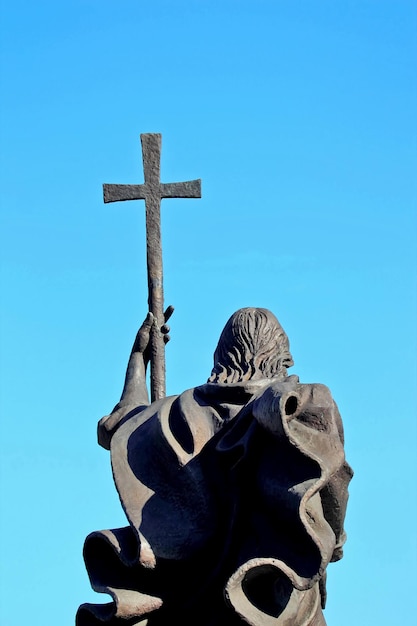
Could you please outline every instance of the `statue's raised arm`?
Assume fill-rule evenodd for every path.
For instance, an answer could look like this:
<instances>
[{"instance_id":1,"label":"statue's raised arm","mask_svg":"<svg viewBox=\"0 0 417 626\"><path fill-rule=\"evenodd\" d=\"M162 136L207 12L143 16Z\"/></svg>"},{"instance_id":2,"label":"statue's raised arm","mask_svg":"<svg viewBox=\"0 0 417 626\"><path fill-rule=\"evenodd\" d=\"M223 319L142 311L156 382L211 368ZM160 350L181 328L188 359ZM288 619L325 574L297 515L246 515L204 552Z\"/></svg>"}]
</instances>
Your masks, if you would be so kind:
<instances>
[{"instance_id":1,"label":"statue's raised arm","mask_svg":"<svg viewBox=\"0 0 417 626\"><path fill-rule=\"evenodd\" d=\"M153 326L157 323L153 314L149 312L138 331L133 344L127 367L123 390L119 401L110 414L102 418L98 424L98 442L104 448L109 449L111 439L115 431L126 419L149 405L149 396L146 381L146 374L148 365L151 359L151 346L150 339ZM164 314L165 323L160 329L165 344L169 341L169 327L166 323L173 313L174 308L169 305Z\"/></svg>"}]
</instances>

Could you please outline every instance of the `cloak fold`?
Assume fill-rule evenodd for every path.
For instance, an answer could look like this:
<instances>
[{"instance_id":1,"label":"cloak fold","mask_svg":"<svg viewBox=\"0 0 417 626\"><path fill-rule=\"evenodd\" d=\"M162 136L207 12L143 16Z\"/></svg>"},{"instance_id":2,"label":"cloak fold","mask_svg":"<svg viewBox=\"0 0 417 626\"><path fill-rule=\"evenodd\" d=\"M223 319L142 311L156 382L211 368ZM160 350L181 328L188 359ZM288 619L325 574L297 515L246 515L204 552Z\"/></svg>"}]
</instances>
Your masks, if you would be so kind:
<instances>
[{"instance_id":1,"label":"cloak fold","mask_svg":"<svg viewBox=\"0 0 417 626\"><path fill-rule=\"evenodd\" d=\"M93 590L111 595L113 602L103 605L82 605L77 614L77 626L130 626L134 624L163 625L179 620L183 626L231 626L248 623L254 626L320 626L325 624L321 609L324 596L324 577L328 563L341 557L345 536L343 525L352 470L344 458L342 424L338 410L328 389L322 385L301 385L293 375L284 382L269 380L232 384L207 384L156 402L125 422L113 436L111 447L113 477L130 526L124 529L91 533L85 542L84 557Z\"/></svg>"}]
</instances>

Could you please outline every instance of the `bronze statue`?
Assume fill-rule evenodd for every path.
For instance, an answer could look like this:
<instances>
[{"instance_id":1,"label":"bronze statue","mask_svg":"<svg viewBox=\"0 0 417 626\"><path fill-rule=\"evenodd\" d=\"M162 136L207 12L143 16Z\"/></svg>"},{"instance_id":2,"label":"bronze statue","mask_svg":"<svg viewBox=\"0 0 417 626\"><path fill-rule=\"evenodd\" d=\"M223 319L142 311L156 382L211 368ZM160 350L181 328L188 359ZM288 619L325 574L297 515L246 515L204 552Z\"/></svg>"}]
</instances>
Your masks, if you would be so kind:
<instances>
[{"instance_id":1,"label":"bronze statue","mask_svg":"<svg viewBox=\"0 0 417 626\"><path fill-rule=\"evenodd\" d=\"M112 413L99 421L98 434L100 445L110 449L114 480L129 524L126 528L92 533L85 541L84 556L92 588L111 595L113 602L100 605L83 604L77 612L77 626L105 624L109 626L162 626L178 623L182 626L231 626L249 624L256 626L323 626L326 595L326 569L329 563L340 559L346 537L343 526L352 470L345 460L342 420L328 388L320 384L301 384L295 375L288 376L287 369L293 365L287 336L273 313L261 308L243 308L233 314L225 326L214 355L214 365L207 383L176 396L157 399L149 404L145 375L150 356L149 338L155 324L167 342L169 326L160 324L150 312L136 337L129 361L123 393ZM170 307L165 313L165 323L172 312Z\"/></svg>"},{"instance_id":2,"label":"bronze statue","mask_svg":"<svg viewBox=\"0 0 417 626\"><path fill-rule=\"evenodd\" d=\"M341 559L345 535L343 525L352 470L344 459L343 428L338 409L325 385L299 383L298 377L286 373L293 364L287 336L273 313L261 308L241 308L227 322L215 351L213 368L207 383L176 396L165 397L165 370L164 347L169 339L167 322L174 308L169 307L164 313L160 224L160 198L201 196L200 180L165 184L160 182L160 134L141 135L145 181L144 185L104 185L104 202L144 198L146 205L149 312L136 337L128 364L124 388L119 403L98 425L98 441L104 447L110 449L114 480L129 524L126 528L92 533L85 541L84 556L92 588L113 597L109 604L82 604L76 615L77 626L167 626L176 623L186 626L325 626L322 609L326 599L326 569L329 562ZM148 397L145 368L151 363L151 403Z\"/></svg>"}]
</instances>

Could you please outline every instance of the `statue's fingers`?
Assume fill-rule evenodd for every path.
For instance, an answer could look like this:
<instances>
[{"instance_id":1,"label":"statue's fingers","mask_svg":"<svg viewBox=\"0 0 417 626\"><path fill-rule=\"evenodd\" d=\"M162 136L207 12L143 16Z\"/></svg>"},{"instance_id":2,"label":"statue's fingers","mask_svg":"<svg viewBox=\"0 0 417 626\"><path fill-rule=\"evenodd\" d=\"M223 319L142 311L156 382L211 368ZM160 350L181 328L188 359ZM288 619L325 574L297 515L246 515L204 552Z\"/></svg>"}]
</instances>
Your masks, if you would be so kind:
<instances>
[{"instance_id":1,"label":"statue's fingers","mask_svg":"<svg viewBox=\"0 0 417 626\"><path fill-rule=\"evenodd\" d=\"M166 334L170 332L170 326L167 325L167 324L163 324L161 328L161 332L162 334Z\"/></svg>"},{"instance_id":2,"label":"statue's fingers","mask_svg":"<svg viewBox=\"0 0 417 626\"><path fill-rule=\"evenodd\" d=\"M149 334L150 329L152 326L154 319L154 315L150 312L148 312L146 317L142 324L141 325L137 333L136 340L137 341L140 336L144 334Z\"/></svg>"},{"instance_id":3,"label":"statue's fingers","mask_svg":"<svg viewBox=\"0 0 417 626\"><path fill-rule=\"evenodd\" d=\"M140 330L145 329L150 329L154 321L154 317L153 313L149 311L142 325Z\"/></svg>"},{"instance_id":4,"label":"statue's fingers","mask_svg":"<svg viewBox=\"0 0 417 626\"><path fill-rule=\"evenodd\" d=\"M164 334L163 337L164 344L167 344L170 340L170 336L168 334Z\"/></svg>"},{"instance_id":5,"label":"statue's fingers","mask_svg":"<svg viewBox=\"0 0 417 626\"><path fill-rule=\"evenodd\" d=\"M134 352L138 351L143 353L149 341L150 331L153 324L155 320L154 315L150 312L148 312L147 316L139 329L135 339L134 345L132 351Z\"/></svg>"},{"instance_id":6,"label":"statue's fingers","mask_svg":"<svg viewBox=\"0 0 417 626\"><path fill-rule=\"evenodd\" d=\"M164 314L164 318L165 322L167 322L169 318L170 318L174 311L174 307L171 305L169 305L165 311Z\"/></svg>"}]
</instances>

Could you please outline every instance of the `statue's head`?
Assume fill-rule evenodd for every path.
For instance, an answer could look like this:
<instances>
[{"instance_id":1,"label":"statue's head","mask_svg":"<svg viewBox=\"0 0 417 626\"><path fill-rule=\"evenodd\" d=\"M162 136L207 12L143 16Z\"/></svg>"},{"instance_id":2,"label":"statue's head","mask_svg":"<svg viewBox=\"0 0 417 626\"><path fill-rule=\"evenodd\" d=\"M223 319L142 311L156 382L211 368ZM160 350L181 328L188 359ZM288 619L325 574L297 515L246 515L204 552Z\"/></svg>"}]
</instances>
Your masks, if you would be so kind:
<instances>
[{"instance_id":1,"label":"statue's head","mask_svg":"<svg viewBox=\"0 0 417 626\"><path fill-rule=\"evenodd\" d=\"M287 336L277 319L269 310L261 308L242 308L231 316L221 334L214 356L214 366L208 382L229 383L266 378L279 377L283 380L287 375L287 368L293 366L293 360L289 350L289 341Z\"/></svg>"}]
</instances>

